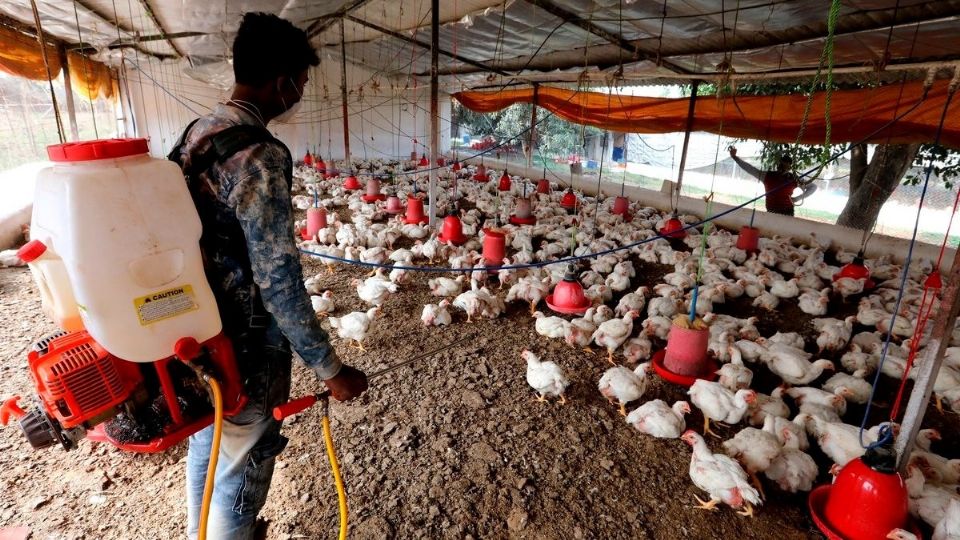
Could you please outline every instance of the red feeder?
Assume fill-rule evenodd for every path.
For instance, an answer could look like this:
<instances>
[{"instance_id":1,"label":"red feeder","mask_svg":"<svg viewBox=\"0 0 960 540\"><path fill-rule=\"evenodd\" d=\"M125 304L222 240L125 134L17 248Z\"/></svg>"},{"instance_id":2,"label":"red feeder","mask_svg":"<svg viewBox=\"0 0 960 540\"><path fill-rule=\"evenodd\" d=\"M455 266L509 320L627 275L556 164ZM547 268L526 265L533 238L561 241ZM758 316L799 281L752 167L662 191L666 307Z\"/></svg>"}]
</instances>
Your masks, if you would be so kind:
<instances>
[{"instance_id":1,"label":"red feeder","mask_svg":"<svg viewBox=\"0 0 960 540\"><path fill-rule=\"evenodd\" d=\"M437 165L441 167L445 165L445 161L444 158L440 157L436 159Z\"/></svg>"},{"instance_id":2,"label":"red feeder","mask_svg":"<svg viewBox=\"0 0 960 540\"><path fill-rule=\"evenodd\" d=\"M364 202L371 203L384 200L386 199L386 195L380 193L380 180L375 177L371 177L367 183L366 190L366 194L361 197Z\"/></svg>"},{"instance_id":3,"label":"red feeder","mask_svg":"<svg viewBox=\"0 0 960 540\"><path fill-rule=\"evenodd\" d=\"M480 164L477 168L473 178L476 181L485 183L489 181L490 179L483 164Z\"/></svg>"},{"instance_id":4,"label":"red feeder","mask_svg":"<svg viewBox=\"0 0 960 540\"><path fill-rule=\"evenodd\" d=\"M673 325L668 336L666 349L659 351L653 356L652 360L655 371L668 382L689 387L698 379L715 380L717 376L716 372L718 368L716 361L708 354L709 330L703 329L685 328Z\"/></svg>"},{"instance_id":5,"label":"red feeder","mask_svg":"<svg viewBox=\"0 0 960 540\"><path fill-rule=\"evenodd\" d=\"M499 185L498 187L499 191L510 191L512 183L511 179L508 173L505 170L499 181Z\"/></svg>"},{"instance_id":6,"label":"red feeder","mask_svg":"<svg viewBox=\"0 0 960 540\"><path fill-rule=\"evenodd\" d=\"M499 266L503 263L505 252L505 234L500 231L492 229L484 229L484 235L482 255L487 266Z\"/></svg>"},{"instance_id":7,"label":"red feeder","mask_svg":"<svg viewBox=\"0 0 960 540\"><path fill-rule=\"evenodd\" d=\"M314 161L313 157L309 151L307 151L304 157L303 161L306 166L313 166Z\"/></svg>"},{"instance_id":8,"label":"red feeder","mask_svg":"<svg viewBox=\"0 0 960 540\"><path fill-rule=\"evenodd\" d=\"M449 242L455 245L461 245L467 241L467 239L463 234L461 220L455 215L452 214L445 217L443 223L441 232L438 236L438 238L441 242L445 243Z\"/></svg>"},{"instance_id":9,"label":"red feeder","mask_svg":"<svg viewBox=\"0 0 960 540\"><path fill-rule=\"evenodd\" d=\"M838 272L833 277L833 282L844 277L855 279L865 279L864 288L866 290L872 289L877 285L870 277L870 271L863 263L863 256L858 254L851 263L842 266Z\"/></svg>"},{"instance_id":10,"label":"red feeder","mask_svg":"<svg viewBox=\"0 0 960 540\"><path fill-rule=\"evenodd\" d=\"M302 240L307 241L305 240L309 240L313 237L308 233L308 227L304 226L300 228L300 235Z\"/></svg>"},{"instance_id":11,"label":"red feeder","mask_svg":"<svg viewBox=\"0 0 960 540\"><path fill-rule=\"evenodd\" d=\"M813 520L819 529L831 540L871 540L885 538L890 531L899 528L914 531L918 538L921 533L909 518L907 490L903 480L896 471L895 456L892 450L885 448L869 449L864 456L850 461L840 472L832 485L822 485L813 490L808 499L808 504Z\"/></svg>"},{"instance_id":12,"label":"red feeder","mask_svg":"<svg viewBox=\"0 0 960 540\"><path fill-rule=\"evenodd\" d=\"M566 273L562 281L556 285L552 294L548 295L545 301L550 309L556 312L566 314L582 314L586 312L591 305L591 300L584 295L582 285L579 283L575 265L569 265Z\"/></svg>"},{"instance_id":13,"label":"red feeder","mask_svg":"<svg viewBox=\"0 0 960 540\"><path fill-rule=\"evenodd\" d=\"M741 228L738 237L736 247L749 253L759 252L759 229L746 225Z\"/></svg>"},{"instance_id":14,"label":"red feeder","mask_svg":"<svg viewBox=\"0 0 960 540\"><path fill-rule=\"evenodd\" d=\"M307 209L307 224L306 228L307 234L307 238L310 239L316 235L320 229L327 227L327 216L325 208L319 207L311 207Z\"/></svg>"},{"instance_id":15,"label":"red feeder","mask_svg":"<svg viewBox=\"0 0 960 540\"><path fill-rule=\"evenodd\" d=\"M684 229L684 225L675 215L667 220L659 232L661 235L668 238L681 239L685 238L688 235Z\"/></svg>"},{"instance_id":16,"label":"red feeder","mask_svg":"<svg viewBox=\"0 0 960 540\"><path fill-rule=\"evenodd\" d=\"M314 164L315 168L319 173L324 174L327 172L327 168L326 164L323 159L318 156Z\"/></svg>"},{"instance_id":17,"label":"red feeder","mask_svg":"<svg viewBox=\"0 0 960 540\"><path fill-rule=\"evenodd\" d=\"M934 271L927 277L924 283L924 288L931 289L942 289L942 279L940 274L938 271Z\"/></svg>"},{"instance_id":18,"label":"red feeder","mask_svg":"<svg viewBox=\"0 0 960 540\"><path fill-rule=\"evenodd\" d=\"M352 174L346 178L343 185L344 189L353 191L354 190L358 190L362 188L362 187L355 175Z\"/></svg>"},{"instance_id":19,"label":"red feeder","mask_svg":"<svg viewBox=\"0 0 960 540\"><path fill-rule=\"evenodd\" d=\"M386 205L384 211L390 214L398 214L404 211L404 209L399 199L396 195L392 195L386 198Z\"/></svg>"},{"instance_id":20,"label":"red feeder","mask_svg":"<svg viewBox=\"0 0 960 540\"><path fill-rule=\"evenodd\" d=\"M408 224L419 224L426 223L430 220L424 215L423 204L423 200L410 194L407 200L406 214L404 222Z\"/></svg>"},{"instance_id":21,"label":"red feeder","mask_svg":"<svg viewBox=\"0 0 960 540\"><path fill-rule=\"evenodd\" d=\"M569 214L575 210L577 203L577 197L571 186L563 196L560 202L560 206L567 210Z\"/></svg>"},{"instance_id":22,"label":"red feeder","mask_svg":"<svg viewBox=\"0 0 960 540\"><path fill-rule=\"evenodd\" d=\"M424 153L418 163L418 166L423 167L427 167L431 164L430 163L425 154L426 153Z\"/></svg>"},{"instance_id":23,"label":"red feeder","mask_svg":"<svg viewBox=\"0 0 960 540\"><path fill-rule=\"evenodd\" d=\"M615 200L613 205L612 214L617 215L626 215L629 209L629 199L625 197L621 196L617 196Z\"/></svg>"},{"instance_id":24,"label":"red feeder","mask_svg":"<svg viewBox=\"0 0 960 540\"><path fill-rule=\"evenodd\" d=\"M450 169L454 172L460 171L462 167L459 161L455 161Z\"/></svg>"},{"instance_id":25,"label":"red feeder","mask_svg":"<svg viewBox=\"0 0 960 540\"><path fill-rule=\"evenodd\" d=\"M516 201L516 205L514 213L509 219L510 223L517 225L532 225L536 223L536 219L532 214L532 204L530 198L518 198Z\"/></svg>"},{"instance_id":26,"label":"red feeder","mask_svg":"<svg viewBox=\"0 0 960 540\"><path fill-rule=\"evenodd\" d=\"M536 192L540 194L549 194L551 190L550 182L546 178L542 178L537 182Z\"/></svg>"}]
</instances>

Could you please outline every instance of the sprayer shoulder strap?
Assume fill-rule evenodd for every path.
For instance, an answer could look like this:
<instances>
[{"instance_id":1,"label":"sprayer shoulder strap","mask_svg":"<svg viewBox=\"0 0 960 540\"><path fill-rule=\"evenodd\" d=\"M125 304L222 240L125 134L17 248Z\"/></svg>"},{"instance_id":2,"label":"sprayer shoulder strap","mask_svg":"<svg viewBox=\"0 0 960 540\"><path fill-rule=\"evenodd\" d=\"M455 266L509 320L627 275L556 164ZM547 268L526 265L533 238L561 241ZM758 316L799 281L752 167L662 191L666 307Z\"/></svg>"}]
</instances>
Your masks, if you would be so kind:
<instances>
[{"instance_id":1,"label":"sprayer shoulder strap","mask_svg":"<svg viewBox=\"0 0 960 540\"><path fill-rule=\"evenodd\" d=\"M266 128L249 125L236 125L225 128L211 137L211 145L209 149L192 160L189 168L185 169L184 173L188 178L196 176L206 171L216 163L221 163L238 152L254 144L266 142L278 142ZM167 157L171 160L182 165L180 157L187 136L199 118L189 124Z\"/></svg>"}]
</instances>

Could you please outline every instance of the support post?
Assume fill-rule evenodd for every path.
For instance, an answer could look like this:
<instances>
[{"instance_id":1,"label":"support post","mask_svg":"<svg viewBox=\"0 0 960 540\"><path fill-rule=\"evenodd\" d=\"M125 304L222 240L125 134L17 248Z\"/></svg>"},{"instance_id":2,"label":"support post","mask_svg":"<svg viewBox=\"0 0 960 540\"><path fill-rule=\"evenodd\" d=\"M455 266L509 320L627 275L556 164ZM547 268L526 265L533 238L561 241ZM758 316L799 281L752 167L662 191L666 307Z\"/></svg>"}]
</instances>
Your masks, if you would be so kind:
<instances>
[{"instance_id":1,"label":"support post","mask_svg":"<svg viewBox=\"0 0 960 540\"><path fill-rule=\"evenodd\" d=\"M691 95L689 100L688 115L684 137L678 174L678 179L675 188L677 192L676 198L679 194L682 184L683 174L685 166L690 136L695 114L695 106L697 98L699 80L692 83Z\"/></svg>"},{"instance_id":2,"label":"support post","mask_svg":"<svg viewBox=\"0 0 960 540\"><path fill-rule=\"evenodd\" d=\"M898 459L898 469L904 474L931 396L934 384L950 341L954 323L960 311L960 256L955 255L949 274L943 281L944 287L940 305L933 320L933 325L930 339L923 351L923 356L917 359L915 384L905 411L903 421L899 435L895 442L895 448Z\"/></svg>"},{"instance_id":3,"label":"support post","mask_svg":"<svg viewBox=\"0 0 960 540\"><path fill-rule=\"evenodd\" d=\"M64 78L65 99L72 140L79 141L79 137L78 126L76 117L74 96L72 90L72 83L69 70L67 51L65 45L61 44L58 45L58 53Z\"/></svg>"},{"instance_id":4,"label":"support post","mask_svg":"<svg viewBox=\"0 0 960 540\"><path fill-rule=\"evenodd\" d=\"M346 65L345 35L344 24L344 19L340 18L340 25L341 57L341 85L342 103L343 125L344 151L344 155L345 165L348 169L352 169L350 147L348 97L347 88Z\"/></svg>"},{"instance_id":5,"label":"support post","mask_svg":"<svg viewBox=\"0 0 960 540\"><path fill-rule=\"evenodd\" d=\"M539 84L535 83L533 85L533 100L531 113L530 128L528 135L528 144L527 167L528 169L532 167L532 162L536 143L537 110L538 106L537 104Z\"/></svg>"},{"instance_id":6,"label":"support post","mask_svg":"<svg viewBox=\"0 0 960 540\"><path fill-rule=\"evenodd\" d=\"M436 219L436 202L437 166L439 155L439 123L438 68L439 46L439 0L431 0L431 62L430 95L430 153L428 201L429 226L434 226Z\"/></svg>"}]
</instances>

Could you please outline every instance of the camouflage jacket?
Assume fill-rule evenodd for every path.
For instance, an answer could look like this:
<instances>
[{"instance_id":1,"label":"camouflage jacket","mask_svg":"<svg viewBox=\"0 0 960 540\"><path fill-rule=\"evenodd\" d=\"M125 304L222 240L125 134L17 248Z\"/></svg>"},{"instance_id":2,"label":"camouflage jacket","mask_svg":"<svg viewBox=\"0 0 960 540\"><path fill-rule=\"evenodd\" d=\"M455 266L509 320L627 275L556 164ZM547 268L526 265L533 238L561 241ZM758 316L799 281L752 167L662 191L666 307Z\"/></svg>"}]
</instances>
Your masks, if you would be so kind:
<instances>
[{"instance_id":1,"label":"camouflage jacket","mask_svg":"<svg viewBox=\"0 0 960 540\"><path fill-rule=\"evenodd\" d=\"M218 302L225 333L233 339L242 371L245 363L255 362L265 346L287 350L291 347L322 380L337 375L341 365L313 310L309 296L304 286L300 258L294 238L291 198L292 160L289 150L279 141L251 144L190 180L190 190L204 226L201 242L207 276ZM185 170L190 169L191 160L211 148L210 138L227 127L244 124L259 125L259 120L238 108L219 104L212 113L199 119L186 135L178 160Z\"/></svg>"}]
</instances>

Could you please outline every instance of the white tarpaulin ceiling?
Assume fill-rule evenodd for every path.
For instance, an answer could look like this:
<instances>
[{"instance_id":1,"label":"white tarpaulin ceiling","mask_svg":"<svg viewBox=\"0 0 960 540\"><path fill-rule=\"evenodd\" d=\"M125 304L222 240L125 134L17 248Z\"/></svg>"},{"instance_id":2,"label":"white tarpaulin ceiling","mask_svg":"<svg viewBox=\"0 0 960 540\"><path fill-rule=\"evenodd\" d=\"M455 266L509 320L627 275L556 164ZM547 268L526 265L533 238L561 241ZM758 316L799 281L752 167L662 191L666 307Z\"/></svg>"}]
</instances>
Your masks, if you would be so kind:
<instances>
[{"instance_id":1,"label":"white tarpaulin ceiling","mask_svg":"<svg viewBox=\"0 0 960 540\"><path fill-rule=\"evenodd\" d=\"M631 79L665 81L717 77L717 67L727 61L738 76L816 69L827 33L828 2L824 0L684 0L680 1L606 0L444 0L440 2L440 70L442 82L451 90L506 82L519 73L521 80L572 81L585 71L619 73ZM418 77L422 85L429 72L430 0L233 0L222 2L203 0L36 0L43 29L51 37L74 46L83 45L97 50L100 57L117 64L121 52L138 60L187 58L189 74L197 78L221 83L229 74L230 43L244 11L265 11L279 14L307 30L327 61L340 61L340 22L343 18L347 59L390 77ZM960 0L843 0L836 31L835 60L837 67L877 68L922 62L960 61ZM35 25L29 0L4 0L0 5L1 22L31 28Z\"/></svg>"}]
</instances>

